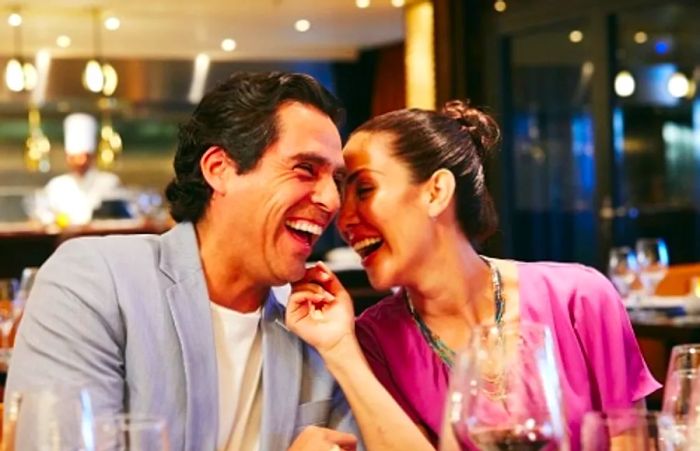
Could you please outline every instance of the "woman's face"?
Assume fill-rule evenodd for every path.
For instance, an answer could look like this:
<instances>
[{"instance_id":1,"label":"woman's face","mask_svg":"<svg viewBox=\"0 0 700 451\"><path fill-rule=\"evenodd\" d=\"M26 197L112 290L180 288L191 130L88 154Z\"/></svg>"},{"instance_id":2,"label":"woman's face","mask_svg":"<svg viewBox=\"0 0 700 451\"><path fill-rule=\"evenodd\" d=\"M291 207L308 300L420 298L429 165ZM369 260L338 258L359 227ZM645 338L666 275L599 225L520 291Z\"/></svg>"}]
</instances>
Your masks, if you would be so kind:
<instances>
[{"instance_id":1,"label":"woman's face","mask_svg":"<svg viewBox=\"0 0 700 451\"><path fill-rule=\"evenodd\" d=\"M338 220L338 226L342 236L360 255L372 285L378 290L406 284L411 273L430 250L433 224L427 213L426 190L423 184L414 183L408 168L403 162L392 155L392 135L384 132L376 133L361 132L352 136L343 151L348 174Z\"/></svg>"}]
</instances>

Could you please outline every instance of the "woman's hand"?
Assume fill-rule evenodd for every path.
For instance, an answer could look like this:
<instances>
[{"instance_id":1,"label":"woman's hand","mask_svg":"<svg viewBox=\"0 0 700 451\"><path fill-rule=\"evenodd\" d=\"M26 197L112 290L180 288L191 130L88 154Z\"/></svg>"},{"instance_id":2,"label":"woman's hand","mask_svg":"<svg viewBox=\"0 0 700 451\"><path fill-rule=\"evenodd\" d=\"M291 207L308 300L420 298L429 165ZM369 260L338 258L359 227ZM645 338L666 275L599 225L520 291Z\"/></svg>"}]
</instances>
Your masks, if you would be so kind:
<instances>
[{"instance_id":1,"label":"woman's hand","mask_svg":"<svg viewBox=\"0 0 700 451\"><path fill-rule=\"evenodd\" d=\"M308 269L304 277L299 281L292 284L292 291L286 308L286 324L289 329L310 345L317 349L322 355L331 350L344 338L354 336L354 312L352 300L338 279L321 261Z\"/></svg>"}]
</instances>

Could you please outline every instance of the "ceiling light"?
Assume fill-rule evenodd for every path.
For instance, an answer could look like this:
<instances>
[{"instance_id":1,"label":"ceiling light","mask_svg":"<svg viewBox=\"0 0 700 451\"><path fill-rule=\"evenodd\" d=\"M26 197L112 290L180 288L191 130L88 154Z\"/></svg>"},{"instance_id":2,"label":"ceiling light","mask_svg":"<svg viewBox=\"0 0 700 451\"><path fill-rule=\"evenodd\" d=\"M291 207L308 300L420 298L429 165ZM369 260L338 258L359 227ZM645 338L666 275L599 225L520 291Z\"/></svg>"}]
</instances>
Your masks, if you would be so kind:
<instances>
[{"instance_id":1,"label":"ceiling light","mask_svg":"<svg viewBox=\"0 0 700 451\"><path fill-rule=\"evenodd\" d=\"M72 42L70 37L66 35L62 35L57 37L56 42L57 46L61 48L67 48L71 45L71 41Z\"/></svg>"},{"instance_id":2,"label":"ceiling light","mask_svg":"<svg viewBox=\"0 0 700 451\"><path fill-rule=\"evenodd\" d=\"M13 27L17 27L21 25L22 23L22 17L18 12L17 14L16 12L9 15L7 21L9 25Z\"/></svg>"},{"instance_id":3,"label":"ceiling light","mask_svg":"<svg viewBox=\"0 0 700 451\"><path fill-rule=\"evenodd\" d=\"M505 1L503 0L498 0L494 2L494 8L497 12L501 13L505 11L507 9L507 5Z\"/></svg>"},{"instance_id":4,"label":"ceiling light","mask_svg":"<svg viewBox=\"0 0 700 451\"><path fill-rule=\"evenodd\" d=\"M583 33L579 30L572 30L569 35L569 40L573 43L580 43L583 39Z\"/></svg>"},{"instance_id":5,"label":"ceiling light","mask_svg":"<svg viewBox=\"0 0 700 451\"><path fill-rule=\"evenodd\" d=\"M221 48L223 51L230 52L236 49L237 44L235 40L230 38L227 38L221 41Z\"/></svg>"},{"instance_id":6,"label":"ceiling light","mask_svg":"<svg viewBox=\"0 0 700 451\"><path fill-rule=\"evenodd\" d=\"M120 28L121 23L119 18L112 16L107 18L106 18L104 22L104 25L107 30L114 31Z\"/></svg>"},{"instance_id":7,"label":"ceiling light","mask_svg":"<svg viewBox=\"0 0 700 451\"><path fill-rule=\"evenodd\" d=\"M628 97L632 95L635 91L636 85L634 78L629 71L622 71L617 74L614 83L614 87L616 94L620 97Z\"/></svg>"},{"instance_id":8,"label":"ceiling light","mask_svg":"<svg viewBox=\"0 0 700 451\"><path fill-rule=\"evenodd\" d=\"M295 29L300 32L305 32L309 30L311 26L310 22L308 20L304 19L300 19L295 22Z\"/></svg>"},{"instance_id":9,"label":"ceiling light","mask_svg":"<svg viewBox=\"0 0 700 451\"><path fill-rule=\"evenodd\" d=\"M643 44L647 42L648 38L648 34L642 31L639 31L634 34L634 41L638 44Z\"/></svg>"},{"instance_id":10,"label":"ceiling light","mask_svg":"<svg viewBox=\"0 0 700 451\"><path fill-rule=\"evenodd\" d=\"M676 98L681 98L687 96L690 90L690 84L688 78L682 73L676 72L669 78L667 86L668 91L670 95Z\"/></svg>"},{"instance_id":11,"label":"ceiling light","mask_svg":"<svg viewBox=\"0 0 700 451\"><path fill-rule=\"evenodd\" d=\"M405 0L391 0L391 3L393 7L399 8L403 7L405 4Z\"/></svg>"},{"instance_id":12,"label":"ceiling light","mask_svg":"<svg viewBox=\"0 0 700 451\"><path fill-rule=\"evenodd\" d=\"M355 0L356 6L359 8L366 8L370 6L370 0Z\"/></svg>"},{"instance_id":13,"label":"ceiling light","mask_svg":"<svg viewBox=\"0 0 700 451\"><path fill-rule=\"evenodd\" d=\"M37 75L36 70L32 63L24 61L21 56L23 52L21 47L22 37L22 18L17 10L8 17L8 23L14 28L13 33L13 51L15 56L8 61L5 68L5 82L9 90L13 92L30 91L36 86L37 80Z\"/></svg>"}]
</instances>

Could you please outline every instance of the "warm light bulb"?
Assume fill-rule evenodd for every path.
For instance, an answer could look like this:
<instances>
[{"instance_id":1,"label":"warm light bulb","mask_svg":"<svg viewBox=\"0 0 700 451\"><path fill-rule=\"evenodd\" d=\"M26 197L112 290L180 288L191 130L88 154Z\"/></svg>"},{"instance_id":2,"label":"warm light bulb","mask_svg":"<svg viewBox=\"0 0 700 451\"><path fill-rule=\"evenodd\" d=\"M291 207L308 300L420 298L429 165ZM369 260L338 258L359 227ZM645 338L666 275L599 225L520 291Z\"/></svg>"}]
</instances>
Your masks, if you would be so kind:
<instances>
[{"instance_id":1,"label":"warm light bulb","mask_svg":"<svg viewBox=\"0 0 700 451\"><path fill-rule=\"evenodd\" d=\"M391 3L393 7L399 8L403 7L405 4L405 0L391 0Z\"/></svg>"},{"instance_id":2,"label":"warm light bulb","mask_svg":"<svg viewBox=\"0 0 700 451\"><path fill-rule=\"evenodd\" d=\"M24 88L24 76L22 66L20 62L17 59L13 58L8 61L5 71L5 81L8 88L9 89L14 92L21 92Z\"/></svg>"},{"instance_id":3,"label":"warm light bulb","mask_svg":"<svg viewBox=\"0 0 700 451\"><path fill-rule=\"evenodd\" d=\"M621 71L616 75L614 82L614 88L617 95L621 97L628 97L632 95L635 91L636 85L634 78L629 71Z\"/></svg>"},{"instance_id":4,"label":"warm light bulb","mask_svg":"<svg viewBox=\"0 0 700 451\"><path fill-rule=\"evenodd\" d=\"M23 21L22 16L18 13L13 13L8 16L8 20L7 21L10 26L14 27L18 27L21 25Z\"/></svg>"},{"instance_id":5,"label":"warm light bulb","mask_svg":"<svg viewBox=\"0 0 700 451\"><path fill-rule=\"evenodd\" d=\"M61 48L67 48L71 45L71 41L72 42L70 37L66 35L62 35L57 37L56 42L57 46Z\"/></svg>"},{"instance_id":6,"label":"warm light bulb","mask_svg":"<svg viewBox=\"0 0 700 451\"><path fill-rule=\"evenodd\" d=\"M112 16L107 18L106 18L104 22L104 25L107 30L114 31L120 28L121 23L119 18Z\"/></svg>"},{"instance_id":7,"label":"warm light bulb","mask_svg":"<svg viewBox=\"0 0 700 451\"><path fill-rule=\"evenodd\" d=\"M583 33L579 30L572 30L569 35L569 40L573 43L580 43L583 39Z\"/></svg>"},{"instance_id":8,"label":"warm light bulb","mask_svg":"<svg viewBox=\"0 0 700 451\"><path fill-rule=\"evenodd\" d=\"M501 13L503 12L507 9L507 5L505 1L503 0L497 0L494 4L494 8L497 12Z\"/></svg>"},{"instance_id":9,"label":"warm light bulb","mask_svg":"<svg viewBox=\"0 0 700 451\"><path fill-rule=\"evenodd\" d=\"M116 71L112 65L105 63L102 67L102 71L104 79L104 85L102 91L105 96L111 96L115 91L117 87L118 83L118 76Z\"/></svg>"},{"instance_id":10,"label":"warm light bulb","mask_svg":"<svg viewBox=\"0 0 700 451\"><path fill-rule=\"evenodd\" d=\"M643 44L647 42L648 38L648 34L642 31L639 31L634 34L634 41L638 44Z\"/></svg>"},{"instance_id":11,"label":"warm light bulb","mask_svg":"<svg viewBox=\"0 0 700 451\"><path fill-rule=\"evenodd\" d=\"M236 41L234 39L228 38L223 40L222 39L221 46L222 50L227 51L225 52L230 52L236 49L237 45Z\"/></svg>"},{"instance_id":12,"label":"warm light bulb","mask_svg":"<svg viewBox=\"0 0 700 451\"><path fill-rule=\"evenodd\" d=\"M690 88L690 84L688 78L683 74L679 72L676 72L669 78L667 86L668 91L670 95L676 98L680 98L685 97L688 95Z\"/></svg>"},{"instance_id":13,"label":"warm light bulb","mask_svg":"<svg viewBox=\"0 0 700 451\"><path fill-rule=\"evenodd\" d=\"M24 90L28 91L32 91L36 86L38 82L38 74L36 69L34 65L28 62L25 62L22 67L23 73L24 86Z\"/></svg>"},{"instance_id":14,"label":"warm light bulb","mask_svg":"<svg viewBox=\"0 0 700 451\"><path fill-rule=\"evenodd\" d=\"M94 59L87 62L83 75L83 83L86 89L92 92L97 93L103 90L104 84L104 76L101 65Z\"/></svg>"},{"instance_id":15,"label":"warm light bulb","mask_svg":"<svg viewBox=\"0 0 700 451\"><path fill-rule=\"evenodd\" d=\"M370 0L356 0L355 2L357 7L362 9L366 8L370 6Z\"/></svg>"},{"instance_id":16,"label":"warm light bulb","mask_svg":"<svg viewBox=\"0 0 700 451\"><path fill-rule=\"evenodd\" d=\"M311 26L310 22L308 20L304 19L300 19L295 22L295 29L300 32L305 32L309 30Z\"/></svg>"}]
</instances>

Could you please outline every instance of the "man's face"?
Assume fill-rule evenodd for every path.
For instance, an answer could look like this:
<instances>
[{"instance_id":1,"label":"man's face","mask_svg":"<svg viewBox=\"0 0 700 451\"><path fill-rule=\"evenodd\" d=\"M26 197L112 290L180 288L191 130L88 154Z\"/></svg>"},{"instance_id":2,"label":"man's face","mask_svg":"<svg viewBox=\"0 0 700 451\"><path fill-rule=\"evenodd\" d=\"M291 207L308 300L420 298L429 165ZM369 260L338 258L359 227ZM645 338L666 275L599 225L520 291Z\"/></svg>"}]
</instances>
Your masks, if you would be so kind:
<instances>
[{"instance_id":1,"label":"man's face","mask_svg":"<svg viewBox=\"0 0 700 451\"><path fill-rule=\"evenodd\" d=\"M243 259L243 269L254 282L267 285L278 285L300 279L305 272L305 263L321 233L330 223L340 204L338 186L344 175L344 164L341 149L341 141L337 128L330 118L312 106L291 102L282 105L277 111L278 140L267 149L255 168L247 173L229 176L227 195L220 200L224 204L223 212L230 226L231 245L237 247L236 253Z\"/></svg>"},{"instance_id":2,"label":"man's face","mask_svg":"<svg viewBox=\"0 0 700 451\"><path fill-rule=\"evenodd\" d=\"M93 155L89 153L79 153L77 154L67 154L66 159L67 165L70 171L76 173L81 176L85 175L85 174L91 166L93 159Z\"/></svg>"}]
</instances>

